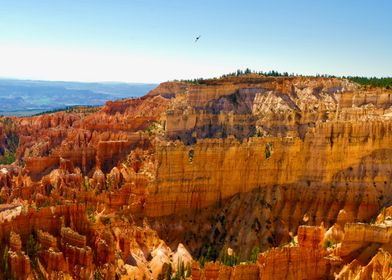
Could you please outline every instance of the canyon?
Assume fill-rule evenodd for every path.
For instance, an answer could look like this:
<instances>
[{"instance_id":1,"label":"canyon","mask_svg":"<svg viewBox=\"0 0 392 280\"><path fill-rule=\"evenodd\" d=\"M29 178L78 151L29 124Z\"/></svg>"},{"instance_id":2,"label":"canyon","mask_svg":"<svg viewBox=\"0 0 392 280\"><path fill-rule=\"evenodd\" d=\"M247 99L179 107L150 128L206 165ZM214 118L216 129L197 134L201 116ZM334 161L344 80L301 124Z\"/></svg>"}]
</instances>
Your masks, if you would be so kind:
<instances>
[{"instance_id":1,"label":"canyon","mask_svg":"<svg viewBox=\"0 0 392 280\"><path fill-rule=\"evenodd\" d=\"M250 74L195 82L178 81L162 83L143 97L108 102L96 111L85 108L71 112L59 112L31 117L0 117L0 251L2 255L1 279L392 279L392 89L362 86L345 79L318 77L278 77Z\"/></svg>"}]
</instances>

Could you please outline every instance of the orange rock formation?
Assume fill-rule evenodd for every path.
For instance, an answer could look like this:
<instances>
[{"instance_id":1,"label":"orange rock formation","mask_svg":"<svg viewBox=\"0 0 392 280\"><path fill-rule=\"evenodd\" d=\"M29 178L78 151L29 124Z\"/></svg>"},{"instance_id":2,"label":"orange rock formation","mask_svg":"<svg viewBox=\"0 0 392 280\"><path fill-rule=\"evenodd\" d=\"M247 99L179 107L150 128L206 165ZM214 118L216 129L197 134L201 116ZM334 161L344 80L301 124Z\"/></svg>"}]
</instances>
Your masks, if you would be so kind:
<instances>
[{"instance_id":1,"label":"orange rock formation","mask_svg":"<svg viewBox=\"0 0 392 280\"><path fill-rule=\"evenodd\" d=\"M314 279L331 278L350 279L372 277L389 278L390 242L389 208L392 191L392 109L391 90L365 87L338 78L272 77L251 75L208 80L197 84L182 82L165 82L142 98L109 102L98 111L62 112L27 118L0 117L0 159L14 141L17 145L14 164L0 166L0 224L1 252L8 252L7 270L20 278L43 276L48 279L65 278L89 279L93 277L108 279L156 278L178 273L188 274L188 266L193 279ZM219 252L226 246L237 252L241 265L229 267L219 262ZM255 263L248 263L253 247L259 247L262 252ZM201 256L208 259L203 270L191 260ZM375 218L380 211L384 218Z\"/></svg>"}]
</instances>

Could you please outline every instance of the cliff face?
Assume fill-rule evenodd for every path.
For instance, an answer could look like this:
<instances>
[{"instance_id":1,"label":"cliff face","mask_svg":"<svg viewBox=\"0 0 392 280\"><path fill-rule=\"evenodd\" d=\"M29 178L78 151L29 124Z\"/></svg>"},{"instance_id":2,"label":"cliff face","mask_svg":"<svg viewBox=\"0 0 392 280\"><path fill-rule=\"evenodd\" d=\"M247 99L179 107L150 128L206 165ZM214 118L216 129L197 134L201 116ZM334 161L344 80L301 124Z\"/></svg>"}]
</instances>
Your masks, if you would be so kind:
<instances>
[{"instance_id":1,"label":"cliff face","mask_svg":"<svg viewBox=\"0 0 392 280\"><path fill-rule=\"evenodd\" d=\"M231 247L242 261L248 260L255 245L263 251L256 263L230 268L218 263L206 263L205 270L198 271L193 263L191 271L193 279L243 279L272 278L311 279L339 276L386 274L383 259L389 259L390 230L385 220L374 225L365 225L385 206L391 204L392 144L392 90L360 87L345 80L330 78L282 77L249 76L205 81L200 84L177 82L163 83L143 98L110 102L97 111L64 112L28 118L2 118L0 122L0 156L6 151L15 151L15 164L0 166L0 196L4 206L0 210L0 238L8 242L12 230L21 237L22 245L12 262L12 267L29 267L22 252L26 251L28 238L32 234L41 245L38 255L39 265L31 265L32 274L37 271L49 277L74 277L79 274L86 279L99 272L108 279L117 273L125 277L163 277L171 268L174 273L191 267L189 250L193 257L209 255L209 259L216 260L222 248ZM292 245L272 249L288 242ZM181 270L179 257L185 264Z\"/></svg>"},{"instance_id":2,"label":"cliff face","mask_svg":"<svg viewBox=\"0 0 392 280\"><path fill-rule=\"evenodd\" d=\"M163 209L157 209L156 213L147 206L147 213L153 215L167 215L183 208L204 207L221 198L227 198L239 192L247 192L258 187L266 187L274 185L284 185L310 189L316 184L318 189L326 186L329 194L330 185L337 189L348 187L343 191L349 195L355 189L366 189L366 181L376 184L375 191L382 193L389 183L388 153L391 142L391 125L389 121L390 92L355 92L355 86L339 80L311 80L301 79L281 80L251 84L229 84L206 86L189 86L179 92L166 113L166 131L169 138L184 140L185 146L177 143L157 147L157 179L155 188L151 192L155 194L150 196L152 208L157 206L156 201L165 201ZM374 208L369 215L374 214L380 204L375 197L369 197L365 203L371 208L374 203ZM197 199L197 189L203 193L202 198ZM214 138L208 141L203 138ZM326 203L334 203L332 199ZM358 184L365 184L361 188Z\"/></svg>"},{"instance_id":3,"label":"cliff face","mask_svg":"<svg viewBox=\"0 0 392 280\"><path fill-rule=\"evenodd\" d=\"M158 88L153 94L169 92L172 98L164 119L168 138L181 141L160 143L156 148L156 180L149 185L144 212L155 219L157 228L169 240L186 240L197 248L202 241L214 244L228 244L248 255L253 245L267 248L290 240L289 233L296 233L299 224L319 225L323 221L326 227L333 225L340 210L344 209L353 221L368 221L384 205L389 201L391 193L391 153L390 90L363 89L347 82L335 79L310 79L306 78L276 79L264 79L251 82L238 81L207 85L182 85L177 87L177 93L173 96L173 87L167 90L168 84ZM208 214L198 212L209 207ZM176 229L175 234L171 229L174 223ZM253 244L244 249L242 244ZM178 220L179 213L186 213ZM249 219L245 219L240 215L248 215ZM210 235L210 229L216 234ZM198 238L201 231L203 238Z\"/></svg>"}]
</instances>

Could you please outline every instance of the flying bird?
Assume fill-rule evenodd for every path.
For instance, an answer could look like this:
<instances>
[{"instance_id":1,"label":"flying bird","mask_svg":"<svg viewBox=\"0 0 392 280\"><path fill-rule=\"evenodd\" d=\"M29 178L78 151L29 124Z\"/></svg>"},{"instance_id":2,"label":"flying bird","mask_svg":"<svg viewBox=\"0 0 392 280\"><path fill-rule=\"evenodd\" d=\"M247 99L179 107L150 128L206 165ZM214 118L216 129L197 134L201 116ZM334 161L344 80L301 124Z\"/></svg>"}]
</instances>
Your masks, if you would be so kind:
<instances>
[{"instance_id":1,"label":"flying bird","mask_svg":"<svg viewBox=\"0 0 392 280\"><path fill-rule=\"evenodd\" d=\"M200 39L201 35L198 35L195 39L195 43Z\"/></svg>"}]
</instances>

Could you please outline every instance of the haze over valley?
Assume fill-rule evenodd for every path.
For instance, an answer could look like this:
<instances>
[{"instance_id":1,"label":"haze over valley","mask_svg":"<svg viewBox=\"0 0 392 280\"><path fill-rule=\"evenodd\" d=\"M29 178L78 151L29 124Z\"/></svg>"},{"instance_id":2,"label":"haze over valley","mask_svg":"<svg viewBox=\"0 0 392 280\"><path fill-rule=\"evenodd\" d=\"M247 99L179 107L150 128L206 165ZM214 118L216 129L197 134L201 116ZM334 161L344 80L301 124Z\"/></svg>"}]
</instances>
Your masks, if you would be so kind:
<instances>
[{"instance_id":1,"label":"haze over valley","mask_svg":"<svg viewBox=\"0 0 392 280\"><path fill-rule=\"evenodd\" d=\"M156 86L156 84L105 82L107 83L94 83L72 82L48 81L22 80L0 79L0 115L28 116L48 111L62 109L72 106L98 106L102 105L109 100L116 100L124 98L135 98L144 95Z\"/></svg>"}]
</instances>

